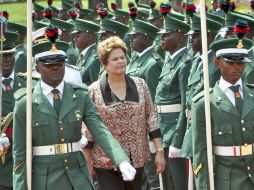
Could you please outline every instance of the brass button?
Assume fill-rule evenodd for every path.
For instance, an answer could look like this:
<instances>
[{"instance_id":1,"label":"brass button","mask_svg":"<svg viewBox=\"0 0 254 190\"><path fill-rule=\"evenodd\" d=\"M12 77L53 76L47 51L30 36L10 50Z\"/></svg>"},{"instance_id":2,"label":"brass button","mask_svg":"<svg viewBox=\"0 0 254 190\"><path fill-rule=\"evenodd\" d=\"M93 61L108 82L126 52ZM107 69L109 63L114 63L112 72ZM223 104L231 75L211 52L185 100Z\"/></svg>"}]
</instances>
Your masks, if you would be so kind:
<instances>
[{"instance_id":1,"label":"brass button","mask_svg":"<svg viewBox=\"0 0 254 190\"><path fill-rule=\"evenodd\" d=\"M241 120L241 123L244 124L244 120Z\"/></svg>"},{"instance_id":2,"label":"brass button","mask_svg":"<svg viewBox=\"0 0 254 190\"><path fill-rule=\"evenodd\" d=\"M62 127L59 129L62 131L64 131L64 128Z\"/></svg>"},{"instance_id":3,"label":"brass button","mask_svg":"<svg viewBox=\"0 0 254 190\"><path fill-rule=\"evenodd\" d=\"M243 127L242 130L244 132L247 130Z\"/></svg>"},{"instance_id":4,"label":"brass button","mask_svg":"<svg viewBox=\"0 0 254 190\"><path fill-rule=\"evenodd\" d=\"M67 170L70 168L67 166L64 168Z\"/></svg>"},{"instance_id":5,"label":"brass button","mask_svg":"<svg viewBox=\"0 0 254 190\"><path fill-rule=\"evenodd\" d=\"M59 124L62 124L62 121L60 119Z\"/></svg>"},{"instance_id":6,"label":"brass button","mask_svg":"<svg viewBox=\"0 0 254 190\"><path fill-rule=\"evenodd\" d=\"M248 175L251 179L252 175L251 174Z\"/></svg>"},{"instance_id":7,"label":"brass button","mask_svg":"<svg viewBox=\"0 0 254 190\"><path fill-rule=\"evenodd\" d=\"M250 166L247 166L247 170L250 170Z\"/></svg>"},{"instance_id":8,"label":"brass button","mask_svg":"<svg viewBox=\"0 0 254 190\"><path fill-rule=\"evenodd\" d=\"M222 135L222 132L220 130L219 135Z\"/></svg>"},{"instance_id":9,"label":"brass button","mask_svg":"<svg viewBox=\"0 0 254 190\"><path fill-rule=\"evenodd\" d=\"M67 161L69 160L64 160L65 163L69 162Z\"/></svg>"},{"instance_id":10,"label":"brass button","mask_svg":"<svg viewBox=\"0 0 254 190\"><path fill-rule=\"evenodd\" d=\"M245 143L244 146L247 147L247 145L249 144Z\"/></svg>"},{"instance_id":11,"label":"brass button","mask_svg":"<svg viewBox=\"0 0 254 190\"><path fill-rule=\"evenodd\" d=\"M34 125L38 126L40 124L37 123Z\"/></svg>"},{"instance_id":12,"label":"brass button","mask_svg":"<svg viewBox=\"0 0 254 190\"><path fill-rule=\"evenodd\" d=\"M64 142L66 140L63 138L61 138L61 142Z\"/></svg>"}]
</instances>

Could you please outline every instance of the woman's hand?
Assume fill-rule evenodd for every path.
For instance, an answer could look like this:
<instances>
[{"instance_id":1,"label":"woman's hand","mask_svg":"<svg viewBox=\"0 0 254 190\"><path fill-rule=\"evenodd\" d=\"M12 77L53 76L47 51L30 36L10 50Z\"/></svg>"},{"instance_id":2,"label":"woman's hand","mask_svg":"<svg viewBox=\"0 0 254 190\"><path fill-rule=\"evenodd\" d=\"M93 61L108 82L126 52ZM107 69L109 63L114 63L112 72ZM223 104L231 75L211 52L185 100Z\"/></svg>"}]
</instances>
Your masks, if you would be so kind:
<instances>
[{"instance_id":1,"label":"woman's hand","mask_svg":"<svg viewBox=\"0 0 254 190\"><path fill-rule=\"evenodd\" d=\"M87 162L87 166L89 174L91 177L92 178L94 178L94 174L95 176L94 171L94 170L92 162Z\"/></svg>"},{"instance_id":2,"label":"woman's hand","mask_svg":"<svg viewBox=\"0 0 254 190\"><path fill-rule=\"evenodd\" d=\"M162 173L165 169L166 162L165 161L164 155L164 151L157 151L156 154L155 159L156 169L157 167L156 172L158 174Z\"/></svg>"}]
</instances>

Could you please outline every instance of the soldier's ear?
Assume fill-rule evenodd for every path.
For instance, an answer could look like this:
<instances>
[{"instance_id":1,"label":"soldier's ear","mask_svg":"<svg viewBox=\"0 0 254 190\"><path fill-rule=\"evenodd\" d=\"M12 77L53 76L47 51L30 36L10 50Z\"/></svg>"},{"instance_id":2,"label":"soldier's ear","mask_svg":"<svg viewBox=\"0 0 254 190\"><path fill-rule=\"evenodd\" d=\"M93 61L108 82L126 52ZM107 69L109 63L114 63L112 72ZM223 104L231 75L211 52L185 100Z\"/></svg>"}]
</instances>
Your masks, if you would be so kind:
<instances>
[{"instance_id":1,"label":"soldier's ear","mask_svg":"<svg viewBox=\"0 0 254 190\"><path fill-rule=\"evenodd\" d=\"M223 59L220 57L216 57L214 61L215 66L218 68L220 68L220 66L222 63Z\"/></svg>"},{"instance_id":2,"label":"soldier's ear","mask_svg":"<svg viewBox=\"0 0 254 190\"><path fill-rule=\"evenodd\" d=\"M41 64L37 63L35 69L36 67L36 71L40 74L41 74L40 71Z\"/></svg>"}]
</instances>

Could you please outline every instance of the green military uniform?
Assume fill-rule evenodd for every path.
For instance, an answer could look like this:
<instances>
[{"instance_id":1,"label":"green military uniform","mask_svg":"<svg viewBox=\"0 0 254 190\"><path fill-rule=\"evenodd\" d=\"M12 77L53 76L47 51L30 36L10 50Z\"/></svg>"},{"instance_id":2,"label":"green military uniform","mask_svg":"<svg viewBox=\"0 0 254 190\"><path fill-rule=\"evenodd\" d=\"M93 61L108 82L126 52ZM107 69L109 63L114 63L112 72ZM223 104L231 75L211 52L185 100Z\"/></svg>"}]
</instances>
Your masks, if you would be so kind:
<instances>
[{"instance_id":1,"label":"green military uniform","mask_svg":"<svg viewBox=\"0 0 254 190\"><path fill-rule=\"evenodd\" d=\"M216 84L214 88L210 90L210 96L212 141L214 157L214 169L215 175L214 177L216 190L236 190L240 189L245 190L249 190L254 188L253 169L253 159L252 143L254 142L253 137L254 98L253 89L248 88L239 79L236 84L242 85L242 95L238 92L244 101L243 104L242 111L236 110L237 103L235 97L240 97L232 92L234 100L230 100L228 93L231 88L224 85L232 85L221 80ZM205 111L203 93L200 93L193 98L192 109L192 121L191 121L193 140L193 165L196 182L196 190L209 190L209 185L207 159L206 134ZM237 48L238 40L234 38L234 39L221 40L211 44L211 49L216 51L216 57L221 57L229 64L231 62L244 63L246 61L247 49L253 43L249 40L242 40L246 50ZM251 151L244 151L244 144L250 144ZM230 52L223 51L230 48ZM221 89L226 87L229 91L224 90ZM221 51L219 55L217 50Z\"/></svg>"},{"instance_id":2,"label":"green military uniform","mask_svg":"<svg viewBox=\"0 0 254 190\"><path fill-rule=\"evenodd\" d=\"M160 13L159 10L155 9L154 7L150 7L149 17L146 19L152 24L153 24L152 21L155 20L161 20L163 23L163 17ZM165 52L161 45L160 41L160 37L162 36L158 35L154 41L153 46L154 46L155 52L157 52L164 60L165 56ZM161 28L160 26L159 28Z\"/></svg>"},{"instance_id":3,"label":"green military uniform","mask_svg":"<svg viewBox=\"0 0 254 190\"><path fill-rule=\"evenodd\" d=\"M69 43L69 47L66 53L67 55L67 59L69 64L74 65L76 65L77 60L79 55L79 51L78 50L74 48L74 46L72 42L68 41ZM52 18L51 20L51 24L55 25L56 26L60 29L69 33L71 32L74 26L73 24L66 22L68 21L59 20L61 19L56 19Z\"/></svg>"},{"instance_id":4,"label":"green military uniform","mask_svg":"<svg viewBox=\"0 0 254 190\"><path fill-rule=\"evenodd\" d=\"M183 142L181 153L181 156L184 157L188 158L192 158L192 148L191 144L192 140L191 133L192 135L191 128L191 107L192 99L193 97L204 89L203 66L203 64L202 59L198 51L198 53L194 56L190 74L188 80L186 95L186 117L188 118L187 123L187 127ZM208 63L209 77L210 87L213 87L220 77L220 73L213 62L215 55L213 51L208 51ZM207 19L207 30L213 33L214 34L218 33L217 32L222 26L221 24L210 19ZM193 19L192 28L190 32L188 33L190 34L194 31L199 31L201 30L201 26L200 17L195 14L194 13Z\"/></svg>"},{"instance_id":5,"label":"green military uniform","mask_svg":"<svg viewBox=\"0 0 254 190\"><path fill-rule=\"evenodd\" d=\"M16 74L15 75L14 69L11 74L6 78L2 77L2 80L1 78L3 84L2 89L2 117L3 117L1 121L1 134L5 133L8 138L10 142L10 145L7 153L5 156L5 162L3 163L1 158L0 161L0 189L3 190L10 190L8 189L12 187L12 171L13 167L12 146L13 137L12 139L12 133L13 125L12 127L14 103L15 105L15 103L13 95L17 90L23 87L25 87L25 81ZM3 41L3 55L8 53L9 54L15 54L16 50L14 49L15 43L18 37L18 33L14 32L10 32L4 31L2 36L0 36L1 38L5 38L5 41ZM7 87L4 81L10 79L11 81ZM0 17L0 23L3 22L2 17Z\"/></svg>"},{"instance_id":6,"label":"green military uniform","mask_svg":"<svg viewBox=\"0 0 254 190\"><path fill-rule=\"evenodd\" d=\"M153 100L154 100L156 88L158 83L158 79L162 69L163 65L164 64L162 59L158 53L154 52L154 48L150 47L140 56L138 55L131 59L126 71L126 74L142 78L146 81L147 84ZM153 39L157 36L156 32L160 31L159 30L158 28L152 25L145 22L139 20L135 20L133 26L132 31L128 34L134 34L138 33L145 34L152 39Z\"/></svg>"},{"instance_id":7,"label":"green military uniform","mask_svg":"<svg viewBox=\"0 0 254 190\"><path fill-rule=\"evenodd\" d=\"M32 134L33 156L32 162L33 166L32 175L32 189L40 190L53 189L70 190L68 189L78 190L82 189L87 190L92 190L93 188L87 168L85 159L77 143L81 138L81 131L82 121L87 125L96 142L108 155L116 166L123 161L128 159L124 152L102 122L90 97L86 87L67 83L62 81L60 84L63 88L61 100L61 105L58 111L53 107L48 98L44 93L46 82L42 90L42 80L33 88L32 101L33 116L32 119ZM21 89L15 94L16 104L14 110L14 134L13 139L14 175L14 190L23 190L27 189L26 184L26 150L26 119L26 93L25 89ZM64 62L66 55L64 52L68 49L68 44L63 42L56 42L56 48L63 51L56 53L49 51L52 45L48 42L43 42L33 46L33 53L36 60L41 64L46 64L55 63L54 59L58 59L59 64ZM37 54L42 52L48 52L45 55ZM48 85L48 88L53 88Z\"/></svg>"},{"instance_id":8,"label":"green military uniform","mask_svg":"<svg viewBox=\"0 0 254 190\"><path fill-rule=\"evenodd\" d=\"M97 52L97 47L95 43L94 43L81 52L76 65L80 70L83 83L87 84L85 85L90 85L90 84L98 79L98 75L100 68L100 64ZM77 33L79 31L86 31L91 33L95 33L99 30L99 26L96 24L92 22L80 19L76 19L76 22L73 33Z\"/></svg>"},{"instance_id":9,"label":"green military uniform","mask_svg":"<svg viewBox=\"0 0 254 190\"><path fill-rule=\"evenodd\" d=\"M17 73L20 72L26 72L27 61L26 52L26 48L22 41L19 40L19 43L21 44L17 44L16 48L17 50L17 52L15 56L15 69L14 69ZM13 31L19 33L20 37L22 37L26 36L26 32L27 30L26 26L24 26L20 24L12 22L9 22L8 25L8 29L9 31Z\"/></svg>"},{"instance_id":10,"label":"green military uniform","mask_svg":"<svg viewBox=\"0 0 254 190\"><path fill-rule=\"evenodd\" d=\"M173 55L168 57L165 61L161 74L159 78L159 83L156 90L155 103L159 109L157 109L158 115L157 113L158 121L163 137L163 147L167 149L165 155L167 162L166 169L162 176L164 189L187 189L187 175L185 167L185 160L178 158L174 159L174 163L168 159L168 148L171 146L181 149L182 142L183 136L185 132L186 122L186 118L179 119L180 115L184 115L185 96L185 92L190 69L191 67L191 58L186 47L182 47L182 48L176 51ZM165 22L163 30L159 32L163 34L174 32L182 32L186 33L190 29L189 25L175 18L171 15L165 17ZM176 107L171 110L164 111L159 108L164 107L169 107L174 106ZM175 166L171 166L172 163Z\"/></svg>"}]
</instances>

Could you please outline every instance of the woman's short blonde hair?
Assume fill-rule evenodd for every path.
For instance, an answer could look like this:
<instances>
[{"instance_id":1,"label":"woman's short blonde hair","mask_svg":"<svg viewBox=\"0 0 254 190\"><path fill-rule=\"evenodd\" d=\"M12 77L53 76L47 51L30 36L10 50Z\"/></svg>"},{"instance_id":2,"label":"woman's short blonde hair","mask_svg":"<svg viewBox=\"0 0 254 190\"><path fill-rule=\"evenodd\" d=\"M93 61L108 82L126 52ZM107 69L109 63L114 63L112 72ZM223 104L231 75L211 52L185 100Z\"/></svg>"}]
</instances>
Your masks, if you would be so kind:
<instances>
[{"instance_id":1,"label":"woman's short blonde hair","mask_svg":"<svg viewBox=\"0 0 254 190\"><path fill-rule=\"evenodd\" d=\"M101 64L103 65L107 65L108 61L109 54L110 54L112 50L119 48L123 50L126 56L126 54L128 49L123 41L123 40L116 36L112 36L114 37L109 37L109 38L103 41L98 44L98 53L100 60Z\"/></svg>"}]
</instances>

